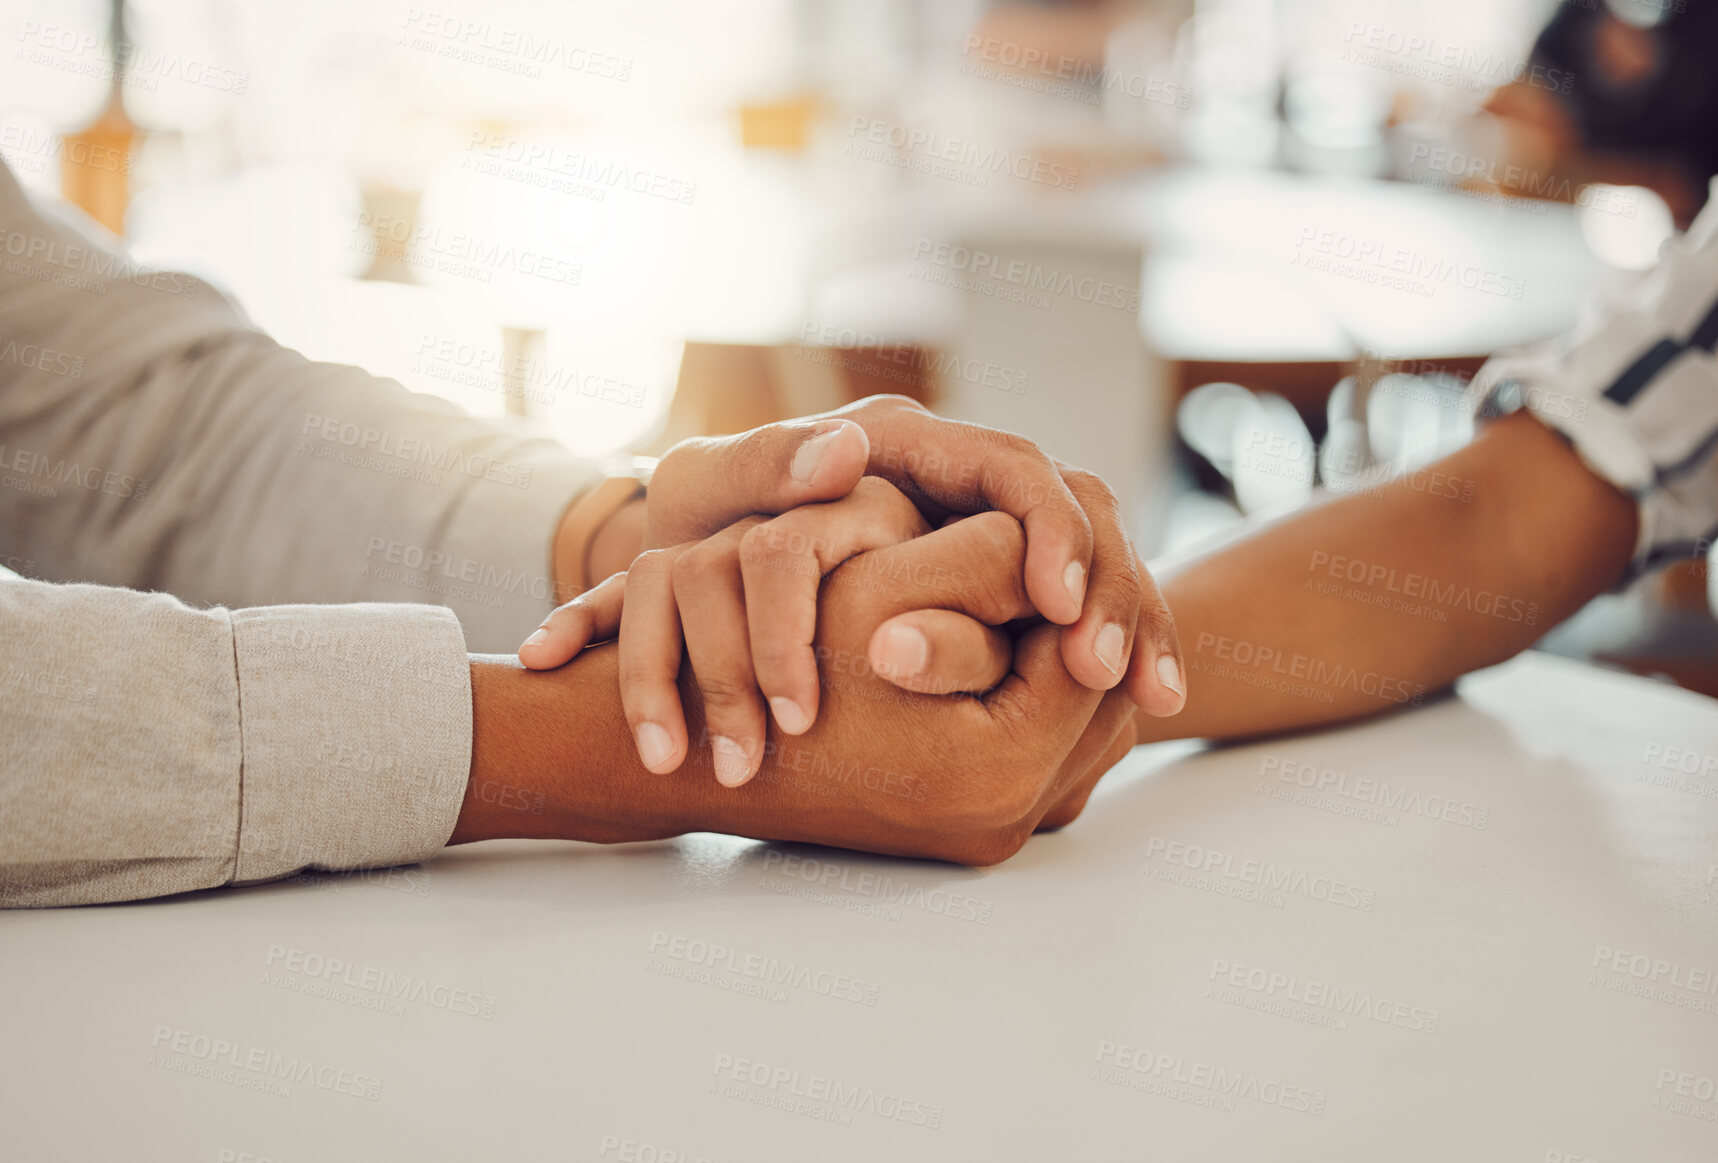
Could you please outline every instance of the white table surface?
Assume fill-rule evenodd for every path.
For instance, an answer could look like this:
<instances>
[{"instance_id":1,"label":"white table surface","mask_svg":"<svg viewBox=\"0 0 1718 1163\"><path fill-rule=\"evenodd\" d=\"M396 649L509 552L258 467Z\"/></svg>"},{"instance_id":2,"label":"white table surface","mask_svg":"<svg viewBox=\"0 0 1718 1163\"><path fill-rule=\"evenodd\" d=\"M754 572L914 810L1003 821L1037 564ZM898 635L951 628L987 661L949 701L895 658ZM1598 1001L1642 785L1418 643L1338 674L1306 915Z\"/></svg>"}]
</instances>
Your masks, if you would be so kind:
<instances>
[{"instance_id":1,"label":"white table surface","mask_svg":"<svg viewBox=\"0 0 1718 1163\"><path fill-rule=\"evenodd\" d=\"M701 836L639 847L498 843L454 851L421 868L193 895L156 903L0 915L0 1156L7 1160L744 1160L1493 1160L1704 1161L1718 1159L1718 1101L1699 1102L1718 1075L1718 703L1664 686L1536 655L1463 682L1459 697L1354 729L1203 752L1182 745L1139 750L1109 776L1080 822L988 872ZM1274 797L1299 770L1332 773L1318 804ZM1252 860L1287 882L1259 893ZM1219 860L1203 881L1184 866ZM711 970L709 944L734 951Z\"/></svg>"}]
</instances>

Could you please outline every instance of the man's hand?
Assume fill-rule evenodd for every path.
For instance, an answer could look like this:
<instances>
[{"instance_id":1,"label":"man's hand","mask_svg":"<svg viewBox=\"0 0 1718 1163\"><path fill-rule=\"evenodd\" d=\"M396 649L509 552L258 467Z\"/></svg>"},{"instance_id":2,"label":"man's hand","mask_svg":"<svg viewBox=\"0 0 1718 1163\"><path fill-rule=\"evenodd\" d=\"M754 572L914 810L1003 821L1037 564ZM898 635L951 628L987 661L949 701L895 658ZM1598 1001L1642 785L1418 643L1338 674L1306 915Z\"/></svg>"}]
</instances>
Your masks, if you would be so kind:
<instances>
[{"instance_id":1,"label":"man's hand","mask_svg":"<svg viewBox=\"0 0 1718 1163\"><path fill-rule=\"evenodd\" d=\"M618 691L618 650L612 646L586 651L569 667L538 675L483 660L473 664L475 736L471 787L453 842L523 834L618 842L704 830L989 865L1014 853L1034 830L1063 825L1077 815L1096 780L1134 744L1133 708L1123 692L1096 693L1071 679L1058 656L1055 626L1035 625L1014 642L1012 672L985 698L905 692L874 675L866 662L873 627L910 610L952 610L997 627L1034 613L1021 579L1026 540L1019 524L1003 514L984 514L895 546L857 555L836 569L824 584L814 646L824 671L821 712L814 726L798 737L771 734L759 774L741 788L723 789L708 777L664 779L647 774L633 757ZM544 795L549 810L538 816L509 811L482 790L493 783ZM704 706L691 676L682 676L680 695L695 733L703 732ZM699 772L713 769L707 748L694 748L688 762Z\"/></svg>"},{"instance_id":2,"label":"man's hand","mask_svg":"<svg viewBox=\"0 0 1718 1163\"><path fill-rule=\"evenodd\" d=\"M651 484L642 548L666 552L636 564L647 572L664 570L690 542L711 536L748 515L785 513L799 505L845 497L866 471L895 484L930 522L991 509L1009 514L1026 526L1027 546L1020 579L1036 613L1067 626L1058 645L1070 673L1090 689L1106 690L1123 683L1139 707L1154 715L1174 715L1185 702L1185 672L1172 616L1124 534L1115 497L1096 476L1055 462L1025 438L935 416L904 397L879 396L822 417L763 427L741 435L682 442L663 459ZM771 619L752 618L750 646L758 671L734 692L734 703L760 707L766 699L783 729L796 734L816 721L817 670L805 643L815 616L815 585L779 588ZM918 689L969 689L964 661L958 673L941 668L941 660L965 660L990 641L967 622L928 614L911 620L879 648L901 681ZM612 577L557 610L520 649L520 660L535 670L560 666L588 644L614 635L621 627L625 581ZM670 689L673 668L651 680L653 713L638 716L640 754L652 771L673 771L683 759L689 736ZM657 641L679 640L681 627L664 623L646 631L641 618L625 617L629 633L651 633ZM753 769L757 758L746 745L761 729L718 736L737 742ZM881 527L851 538L850 552L880 544ZM807 555L819 576L837 563L826 551ZM674 605L658 602L652 606L672 619Z\"/></svg>"}]
</instances>

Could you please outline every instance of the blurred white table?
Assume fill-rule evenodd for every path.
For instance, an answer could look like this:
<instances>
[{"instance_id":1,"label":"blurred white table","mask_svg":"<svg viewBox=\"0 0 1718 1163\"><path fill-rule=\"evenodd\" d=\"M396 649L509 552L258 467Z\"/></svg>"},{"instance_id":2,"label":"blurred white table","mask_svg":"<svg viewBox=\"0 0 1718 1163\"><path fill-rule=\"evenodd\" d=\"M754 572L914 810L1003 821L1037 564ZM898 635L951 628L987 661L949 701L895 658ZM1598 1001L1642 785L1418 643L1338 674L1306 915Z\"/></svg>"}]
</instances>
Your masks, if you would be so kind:
<instances>
[{"instance_id":1,"label":"blurred white table","mask_svg":"<svg viewBox=\"0 0 1718 1163\"><path fill-rule=\"evenodd\" d=\"M1176 746L1139 750L1106 781L1081 822L985 872L702 836L649 846L501 843L455 851L422 868L195 895L159 903L0 915L5 1004L0 1024L0 1155L9 1160L702 1160L1577 1160L1711 1163L1718 1145L1718 704L1671 688L1536 655L1463 682L1458 698L1348 730L1204 752Z\"/></svg>"}]
</instances>

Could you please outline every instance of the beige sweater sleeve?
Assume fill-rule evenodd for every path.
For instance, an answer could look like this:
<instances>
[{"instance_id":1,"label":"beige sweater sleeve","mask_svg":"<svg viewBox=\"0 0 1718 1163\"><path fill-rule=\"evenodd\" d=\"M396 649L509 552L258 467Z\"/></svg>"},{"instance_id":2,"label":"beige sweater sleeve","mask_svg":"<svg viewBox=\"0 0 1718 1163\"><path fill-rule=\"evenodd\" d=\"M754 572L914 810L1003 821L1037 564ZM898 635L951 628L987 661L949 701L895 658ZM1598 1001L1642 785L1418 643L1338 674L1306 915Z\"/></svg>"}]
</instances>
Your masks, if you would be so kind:
<instances>
[{"instance_id":1,"label":"beige sweater sleeve","mask_svg":"<svg viewBox=\"0 0 1718 1163\"><path fill-rule=\"evenodd\" d=\"M598 468L552 441L528 437L352 367L314 363L259 334L216 289L188 275L138 268L70 210L36 206L0 165L0 563L28 577L162 590L194 603L246 606L299 602L428 602L454 609L475 652L510 652L553 606L551 552L556 523L571 501L598 479Z\"/></svg>"},{"instance_id":2,"label":"beige sweater sleeve","mask_svg":"<svg viewBox=\"0 0 1718 1163\"><path fill-rule=\"evenodd\" d=\"M138 268L76 212L34 205L0 165L0 564L25 578L0 581L0 905L48 905L120 900L279 877L305 867L340 869L418 860L443 845L455 822L470 766L469 650L509 652L551 607L551 542L560 514L598 475L556 443L525 437L353 368L312 363L261 335L215 289L187 275Z\"/></svg>"},{"instance_id":3,"label":"beige sweater sleeve","mask_svg":"<svg viewBox=\"0 0 1718 1163\"><path fill-rule=\"evenodd\" d=\"M16 907L117 901L280 877L305 868L344 869L417 861L440 849L453 829L468 780L471 732L469 665L458 621L445 608L399 605L283 606L246 610L194 609L163 593L0 579L0 720L0 905Z\"/></svg>"}]
</instances>

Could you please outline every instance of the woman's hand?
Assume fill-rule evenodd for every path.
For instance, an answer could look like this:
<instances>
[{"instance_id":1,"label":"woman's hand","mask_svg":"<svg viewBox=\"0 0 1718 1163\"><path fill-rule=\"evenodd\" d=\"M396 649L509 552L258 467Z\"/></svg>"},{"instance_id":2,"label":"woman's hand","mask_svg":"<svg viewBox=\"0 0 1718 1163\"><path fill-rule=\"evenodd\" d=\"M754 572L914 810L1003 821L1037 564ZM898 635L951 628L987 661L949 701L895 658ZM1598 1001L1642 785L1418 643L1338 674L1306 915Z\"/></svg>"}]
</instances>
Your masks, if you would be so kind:
<instances>
[{"instance_id":1,"label":"woman's hand","mask_svg":"<svg viewBox=\"0 0 1718 1163\"><path fill-rule=\"evenodd\" d=\"M934 416L909 399L883 396L807 421L769 425L741 435L682 442L663 459L651 484L642 545L657 555L633 561L648 574L662 574L698 541L752 516L845 497L866 472L896 484L923 520L933 521L993 509L1012 515L1026 528L1027 543L1019 581L1040 615L1067 627L1059 636L1060 653L1074 679L1097 691L1123 684L1138 705L1153 715L1174 715L1185 702L1185 684L1173 619L1126 537L1113 493L1094 475L1056 463L1025 438ZM848 553L912 535L897 503L873 530L859 527L877 511L875 501L836 515L842 534L813 551L795 553L785 539L803 527L779 527L753 541L756 557L791 557L806 574L767 588L780 602L741 602L757 610L744 634L684 634L695 672L705 682L698 655L710 660L709 643L748 641L754 680L743 684L731 652L716 662L712 743L728 757L722 769L738 781L756 771L765 697L785 732L802 732L817 718L816 670L808 645L817 597L816 579L840 562L834 549L846 544ZM1003 651L996 636L954 615L925 610L899 620L875 651L880 670L911 690L971 690ZM670 694L673 676L663 645L681 640L681 627L626 616L627 631L649 639L651 667L630 674L645 692L635 724L641 757L651 770L671 771L685 759L688 744L684 718ZM616 575L555 611L519 650L520 660L532 669L550 669L620 630L628 579ZM649 608L671 622L680 603L655 600ZM711 550L684 569L709 569ZM660 594L669 587L657 579L646 592ZM766 536L777 545L767 551L757 543Z\"/></svg>"},{"instance_id":2,"label":"woman's hand","mask_svg":"<svg viewBox=\"0 0 1718 1163\"><path fill-rule=\"evenodd\" d=\"M801 506L775 518L748 517L707 539L644 552L626 574L618 575L555 611L546 627L566 641L592 641L620 634L619 674L624 710L645 766L657 773L673 771L685 760L690 745L678 685L683 646L702 705L717 780L733 788L754 776L762 759L768 714L786 736L809 731L821 707L819 669L813 647L820 586L825 575L858 554L908 541L930 531L915 505L892 485L872 476L839 501ZM949 655L968 660L960 675L939 675L937 693L987 690L1007 672L1011 651L1001 633L963 619L981 641L976 651L969 640ZM957 593L982 584L974 572L937 566L925 581ZM901 579L870 575L862 583L874 589L901 588ZM912 669L928 665L928 643L923 643ZM946 614L942 611L920 611L920 618Z\"/></svg>"}]
</instances>

